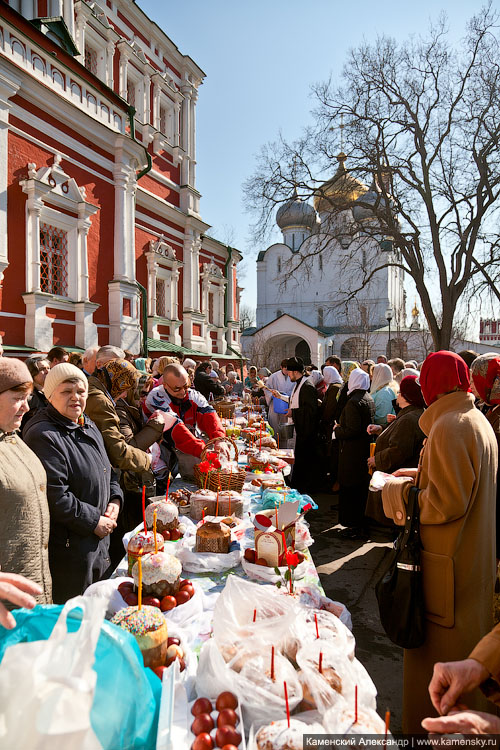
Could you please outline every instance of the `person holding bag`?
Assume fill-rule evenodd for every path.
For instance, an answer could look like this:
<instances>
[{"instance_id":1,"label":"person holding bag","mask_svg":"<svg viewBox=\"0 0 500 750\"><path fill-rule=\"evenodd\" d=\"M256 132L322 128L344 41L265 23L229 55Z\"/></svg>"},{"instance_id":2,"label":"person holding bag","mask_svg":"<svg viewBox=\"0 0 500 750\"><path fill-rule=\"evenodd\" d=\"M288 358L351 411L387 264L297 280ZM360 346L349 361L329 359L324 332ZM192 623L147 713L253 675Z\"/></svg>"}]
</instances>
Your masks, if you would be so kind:
<instances>
[{"instance_id":1,"label":"person holding bag","mask_svg":"<svg viewBox=\"0 0 500 750\"><path fill-rule=\"evenodd\" d=\"M421 565L425 611L425 642L418 648L406 649L404 655L403 732L420 732L422 719L434 713L427 689L435 661L456 661L469 653L480 638L491 628L495 567L495 530L493 522L496 498L497 446L493 431L484 416L474 406L474 397L470 392L469 369L459 356L447 350L429 354L423 365L419 381L427 408L418 422L427 439L421 459L418 500L420 515ZM385 514L401 527L406 521L408 494L416 479L417 468L400 468L383 487L382 498ZM485 700L478 695L474 697L474 708L485 709Z\"/></svg>"}]
</instances>

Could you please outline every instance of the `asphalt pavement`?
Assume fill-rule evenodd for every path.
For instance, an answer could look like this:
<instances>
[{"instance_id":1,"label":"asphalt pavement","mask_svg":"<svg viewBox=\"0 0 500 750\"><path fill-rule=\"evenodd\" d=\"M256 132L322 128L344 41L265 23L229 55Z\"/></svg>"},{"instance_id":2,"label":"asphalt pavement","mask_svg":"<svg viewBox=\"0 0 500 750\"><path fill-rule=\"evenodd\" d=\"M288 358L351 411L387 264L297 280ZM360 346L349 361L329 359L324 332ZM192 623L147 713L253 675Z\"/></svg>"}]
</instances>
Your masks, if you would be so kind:
<instances>
[{"instance_id":1,"label":"asphalt pavement","mask_svg":"<svg viewBox=\"0 0 500 750\"><path fill-rule=\"evenodd\" d=\"M356 643L356 656L365 667L376 685L378 693L377 704L379 714L384 718L386 709L391 711L391 730L401 732L403 656L403 650L392 643L387 637L380 623L374 589L375 584L380 577L384 562L392 546L387 539L387 534L381 530L373 531L368 542L344 539L337 534L342 527L337 524L337 495L317 494L313 496L320 509L308 513L307 517L315 543L310 549L326 594L329 598L343 603L351 612Z\"/></svg>"}]
</instances>

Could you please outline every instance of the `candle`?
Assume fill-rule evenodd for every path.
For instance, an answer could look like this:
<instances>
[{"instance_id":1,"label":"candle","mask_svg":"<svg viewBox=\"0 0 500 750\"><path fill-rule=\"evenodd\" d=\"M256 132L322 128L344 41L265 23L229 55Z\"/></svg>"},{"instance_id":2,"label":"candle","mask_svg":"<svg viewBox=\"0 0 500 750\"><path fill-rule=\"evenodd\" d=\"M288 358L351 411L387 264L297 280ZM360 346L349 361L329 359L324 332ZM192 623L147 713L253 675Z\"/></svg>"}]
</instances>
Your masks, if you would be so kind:
<instances>
[{"instance_id":1,"label":"candle","mask_svg":"<svg viewBox=\"0 0 500 750\"><path fill-rule=\"evenodd\" d=\"M217 490L216 508L216 510L215 515L218 516L219 500L219 496L220 484Z\"/></svg>"},{"instance_id":2,"label":"candle","mask_svg":"<svg viewBox=\"0 0 500 750\"><path fill-rule=\"evenodd\" d=\"M358 721L358 687L356 684L355 689L355 719L354 723L357 723Z\"/></svg>"},{"instance_id":3,"label":"candle","mask_svg":"<svg viewBox=\"0 0 500 750\"><path fill-rule=\"evenodd\" d=\"M138 607L139 611L142 607L142 557L143 551L142 547L139 551L138 562Z\"/></svg>"},{"instance_id":4,"label":"candle","mask_svg":"<svg viewBox=\"0 0 500 750\"><path fill-rule=\"evenodd\" d=\"M275 656L275 648L273 644L272 648L271 657L271 680L275 680L274 662Z\"/></svg>"},{"instance_id":5,"label":"candle","mask_svg":"<svg viewBox=\"0 0 500 750\"><path fill-rule=\"evenodd\" d=\"M277 448L279 451L279 433L277 430L276 434L277 444Z\"/></svg>"},{"instance_id":6,"label":"candle","mask_svg":"<svg viewBox=\"0 0 500 750\"><path fill-rule=\"evenodd\" d=\"M287 550L285 534L282 528L281 535L282 533L283 547L284 547L283 552L283 556L282 554L283 559L286 559L285 554Z\"/></svg>"},{"instance_id":7,"label":"candle","mask_svg":"<svg viewBox=\"0 0 500 750\"><path fill-rule=\"evenodd\" d=\"M229 503L228 514L230 517L231 513L231 496L229 493ZM230 493L230 490L229 491Z\"/></svg>"},{"instance_id":8,"label":"candle","mask_svg":"<svg viewBox=\"0 0 500 750\"><path fill-rule=\"evenodd\" d=\"M387 735L389 730L390 720L390 712L388 709L385 713L385 739L387 739Z\"/></svg>"},{"instance_id":9,"label":"candle","mask_svg":"<svg viewBox=\"0 0 500 750\"><path fill-rule=\"evenodd\" d=\"M278 522L277 507L277 503L275 503L275 524L277 530L278 528Z\"/></svg>"},{"instance_id":10,"label":"candle","mask_svg":"<svg viewBox=\"0 0 500 750\"><path fill-rule=\"evenodd\" d=\"M257 613L256 609L254 609L253 616L253 621L255 624L256 620L256 613Z\"/></svg>"},{"instance_id":11,"label":"candle","mask_svg":"<svg viewBox=\"0 0 500 750\"><path fill-rule=\"evenodd\" d=\"M170 471L169 472L167 483L166 496L166 501L168 501L169 492L169 488L171 476Z\"/></svg>"},{"instance_id":12,"label":"candle","mask_svg":"<svg viewBox=\"0 0 500 750\"><path fill-rule=\"evenodd\" d=\"M261 450L262 444L261 446L262 436L262 421L260 424L260 431L259 446L259 450Z\"/></svg>"},{"instance_id":13,"label":"candle","mask_svg":"<svg viewBox=\"0 0 500 750\"><path fill-rule=\"evenodd\" d=\"M317 614L315 612L314 616L316 629L316 636L318 640L319 638L319 631L317 618Z\"/></svg>"},{"instance_id":14,"label":"candle","mask_svg":"<svg viewBox=\"0 0 500 750\"><path fill-rule=\"evenodd\" d=\"M157 536L157 508L154 509L153 518L153 529L154 537L155 553L156 555L158 551Z\"/></svg>"},{"instance_id":15,"label":"candle","mask_svg":"<svg viewBox=\"0 0 500 750\"><path fill-rule=\"evenodd\" d=\"M202 510L202 524L206 523L205 522L205 511L207 508L207 506L205 506Z\"/></svg>"},{"instance_id":16,"label":"candle","mask_svg":"<svg viewBox=\"0 0 500 750\"><path fill-rule=\"evenodd\" d=\"M321 675L322 673L322 663L323 655L321 651L319 655L319 659L318 670Z\"/></svg>"},{"instance_id":17,"label":"candle","mask_svg":"<svg viewBox=\"0 0 500 750\"><path fill-rule=\"evenodd\" d=\"M289 729L290 727L290 713L288 697L287 683L284 680L284 691L286 707L286 711L288 726Z\"/></svg>"},{"instance_id":18,"label":"candle","mask_svg":"<svg viewBox=\"0 0 500 750\"><path fill-rule=\"evenodd\" d=\"M147 533L147 528L145 514L145 495L146 489L145 485L143 485L142 490L142 510L143 514L144 532Z\"/></svg>"}]
</instances>

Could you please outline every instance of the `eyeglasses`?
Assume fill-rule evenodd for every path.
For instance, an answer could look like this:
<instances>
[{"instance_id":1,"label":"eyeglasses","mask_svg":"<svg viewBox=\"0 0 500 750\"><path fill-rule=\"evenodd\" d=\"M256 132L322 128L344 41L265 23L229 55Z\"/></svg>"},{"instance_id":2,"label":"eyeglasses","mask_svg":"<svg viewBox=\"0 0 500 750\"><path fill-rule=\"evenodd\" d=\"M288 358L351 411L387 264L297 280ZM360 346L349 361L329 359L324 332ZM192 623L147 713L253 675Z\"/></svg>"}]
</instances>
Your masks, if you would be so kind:
<instances>
[{"instance_id":1,"label":"eyeglasses","mask_svg":"<svg viewBox=\"0 0 500 750\"><path fill-rule=\"evenodd\" d=\"M168 383L167 382L168 389L176 393L179 392L186 391L190 388L190 384L191 383L187 382L184 385L180 386L172 386Z\"/></svg>"}]
</instances>

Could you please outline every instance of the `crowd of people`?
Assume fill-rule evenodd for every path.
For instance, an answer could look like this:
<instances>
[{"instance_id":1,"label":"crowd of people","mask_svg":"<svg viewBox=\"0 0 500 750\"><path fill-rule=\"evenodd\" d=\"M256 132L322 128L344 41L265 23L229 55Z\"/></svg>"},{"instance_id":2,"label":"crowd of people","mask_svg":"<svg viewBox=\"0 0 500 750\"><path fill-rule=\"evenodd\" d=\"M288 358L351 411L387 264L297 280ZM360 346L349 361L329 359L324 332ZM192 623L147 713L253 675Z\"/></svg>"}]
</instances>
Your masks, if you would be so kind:
<instances>
[{"instance_id":1,"label":"crowd of people","mask_svg":"<svg viewBox=\"0 0 500 750\"><path fill-rule=\"evenodd\" d=\"M500 431L500 355L442 352L431 353L422 364L400 359L354 362L331 355L321 367L306 366L298 356L283 360L276 371L250 366L243 381L231 364L163 356L153 361L107 345L75 354L56 346L45 355L33 355L25 361L0 356L0 499L3 520L0 549L0 594L12 607L31 603L62 603L112 572L123 555L122 536L141 522L142 494L162 495L170 476L190 476L208 439L220 453L226 452L225 431L212 400L244 395L267 406L268 421L284 447L293 434L295 460L289 483L300 492L328 491L338 493L339 535L353 541L366 541L377 527L394 539L404 525L409 489L418 485L426 625L425 644L404 652L404 731L419 732L422 727L441 732L440 726L497 731L497 719L488 713L486 699L475 688L493 682L500 696L500 628L490 633L499 538L497 516ZM381 491L369 490L370 478L375 470L390 475ZM12 616L6 608L0 609L0 623L12 627ZM462 711L462 693L472 691L466 702L472 710ZM430 719L434 707L442 717Z\"/></svg>"}]
</instances>

